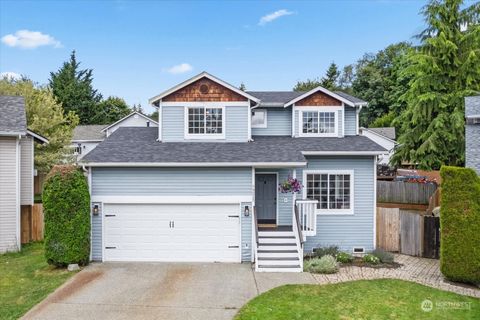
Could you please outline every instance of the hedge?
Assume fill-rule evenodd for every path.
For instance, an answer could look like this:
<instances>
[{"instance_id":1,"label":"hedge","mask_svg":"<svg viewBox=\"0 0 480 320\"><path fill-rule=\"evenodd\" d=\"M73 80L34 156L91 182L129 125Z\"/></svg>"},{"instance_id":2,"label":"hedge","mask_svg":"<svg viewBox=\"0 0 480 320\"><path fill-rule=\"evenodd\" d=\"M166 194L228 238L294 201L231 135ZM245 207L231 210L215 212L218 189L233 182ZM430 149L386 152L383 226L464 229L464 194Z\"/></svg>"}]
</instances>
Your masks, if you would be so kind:
<instances>
[{"instance_id":1,"label":"hedge","mask_svg":"<svg viewBox=\"0 0 480 320\"><path fill-rule=\"evenodd\" d=\"M440 263L441 271L446 278L450 280L476 284L480 283L480 179L473 169L444 166L441 168L442 184L442 193L440 217L440 232L441 236L440 247Z\"/></svg>"},{"instance_id":2,"label":"hedge","mask_svg":"<svg viewBox=\"0 0 480 320\"><path fill-rule=\"evenodd\" d=\"M45 256L48 263L58 266L65 266L72 263L77 263L81 265L85 265L89 263L90 245L90 199L87 181L84 175L80 170L73 166L55 166L49 174L45 183L42 200L43 201L45 228Z\"/></svg>"}]
</instances>

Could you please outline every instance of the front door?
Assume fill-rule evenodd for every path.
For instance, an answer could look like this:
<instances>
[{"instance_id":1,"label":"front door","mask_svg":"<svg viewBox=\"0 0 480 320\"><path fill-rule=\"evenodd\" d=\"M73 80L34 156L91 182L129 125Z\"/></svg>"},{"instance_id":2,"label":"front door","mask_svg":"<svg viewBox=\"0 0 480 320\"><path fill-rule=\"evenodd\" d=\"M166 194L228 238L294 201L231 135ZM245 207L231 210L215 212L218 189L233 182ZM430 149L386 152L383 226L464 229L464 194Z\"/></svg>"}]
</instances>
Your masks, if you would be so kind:
<instances>
[{"instance_id":1,"label":"front door","mask_svg":"<svg viewBox=\"0 0 480 320\"><path fill-rule=\"evenodd\" d=\"M276 224L277 188L276 174L257 174L255 184L255 203L258 223L272 224Z\"/></svg>"}]
</instances>

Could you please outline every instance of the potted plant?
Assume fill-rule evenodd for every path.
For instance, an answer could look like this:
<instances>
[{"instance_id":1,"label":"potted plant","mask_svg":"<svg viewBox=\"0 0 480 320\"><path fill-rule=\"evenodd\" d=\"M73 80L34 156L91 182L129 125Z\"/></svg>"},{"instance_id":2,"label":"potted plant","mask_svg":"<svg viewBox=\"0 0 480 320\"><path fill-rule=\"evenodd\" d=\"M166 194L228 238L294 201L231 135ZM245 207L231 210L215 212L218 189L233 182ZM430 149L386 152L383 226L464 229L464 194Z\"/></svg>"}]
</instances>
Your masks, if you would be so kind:
<instances>
[{"instance_id":1,"label":"potted plant","mask_svg":"<svg viewBox=\"0 0 480 320\"><path fill-rule=\"evenodd\" d=\"M279 191L282 193L297 193L301 191L303 186L302 185L297 179L290 176L285 181L279 184Z\"/></svg>"}]
</instances>

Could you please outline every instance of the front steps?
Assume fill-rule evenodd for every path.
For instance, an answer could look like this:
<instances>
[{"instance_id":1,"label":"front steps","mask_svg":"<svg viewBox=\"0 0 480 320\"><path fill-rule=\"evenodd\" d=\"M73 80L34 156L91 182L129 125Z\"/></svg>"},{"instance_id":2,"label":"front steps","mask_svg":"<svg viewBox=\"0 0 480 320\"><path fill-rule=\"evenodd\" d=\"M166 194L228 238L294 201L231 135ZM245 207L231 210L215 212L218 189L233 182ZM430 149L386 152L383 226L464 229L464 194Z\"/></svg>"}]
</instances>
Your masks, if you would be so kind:
<instances>
[{"instance_id":1,"label":"front steps","mask_svg":"<svg viewBox=\"0 0 480 320\"><path fill-rule=\"evenodd\" d=\"M258 238L257 257L255 265L255 270L258 272L302 272L302 261L303 257L301 252L301 248L298 248L296 239L293 231L280 231L273 229L261 229L258 233Z\"/></svg>"}]
</instances>

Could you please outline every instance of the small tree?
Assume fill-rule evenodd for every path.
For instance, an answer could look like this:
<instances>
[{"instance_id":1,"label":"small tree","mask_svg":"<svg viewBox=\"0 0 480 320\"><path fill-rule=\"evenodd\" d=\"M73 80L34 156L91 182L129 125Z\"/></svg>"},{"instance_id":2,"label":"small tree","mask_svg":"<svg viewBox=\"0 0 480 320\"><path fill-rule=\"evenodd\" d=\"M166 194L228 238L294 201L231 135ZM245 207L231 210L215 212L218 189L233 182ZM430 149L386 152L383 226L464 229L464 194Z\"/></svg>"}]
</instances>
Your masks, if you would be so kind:
<instances>
[{"instance_id":1,"label":"small tree","mask_svg":"<svg viewBox=\"0 0 480 320\"><path fill-rule=\"evenodd\" d=\"M320 83L322 87L323 87L330 90L334 90L338 89L338 79L340 75L340 73L337 66L334 62L332 62L327 70L326 74L322 79Z\"/></svg>"},{"instance_id":2,"label":"small tree","mask_svg":"<svg viewBox=\"0 0 480 320\"><path fill-rule=\"evenodd\" d=\"M106 99L98 103L97 108L97 112L95 116L91 120L91 124L110 124L115 122L121 119L130 114L132 110L125 101L124 99L117 97L110 96Z\"/></svg>"},{"instance_id":3,"label":"small tree","mask_svg":"<svg viewBox=\"0 0 480 320\"><path fill-rule=\"evenodd\" d=\"M81 265L88 265L90 249L90 199L87 181L82 172L74 166L55 166L50 173L44 186L43 198L45 229L45 256L48 263L58 266L65 266L72 263L77 263Z\"/></svg>"},{"instance_id":4,"label":"small tree","mask_svg":"<svg viewBox=\"0 0 480 320\"><path fill-rule=\"evenodd\" d=\"M442 194L440 220L441 236L440 247L440 268L445 277L451 280L472 283L480 283L480 179L472 169L466 168L442 166L441 170L442 182Z\"/></svg>"}]
</instances>

